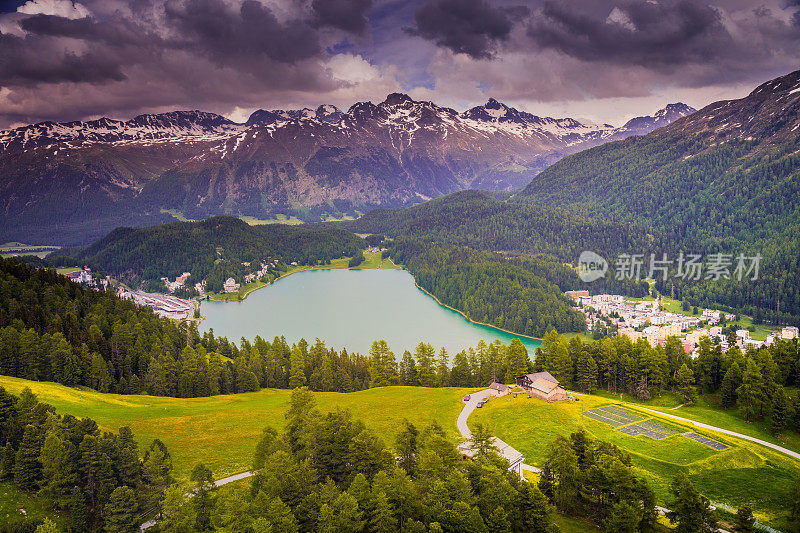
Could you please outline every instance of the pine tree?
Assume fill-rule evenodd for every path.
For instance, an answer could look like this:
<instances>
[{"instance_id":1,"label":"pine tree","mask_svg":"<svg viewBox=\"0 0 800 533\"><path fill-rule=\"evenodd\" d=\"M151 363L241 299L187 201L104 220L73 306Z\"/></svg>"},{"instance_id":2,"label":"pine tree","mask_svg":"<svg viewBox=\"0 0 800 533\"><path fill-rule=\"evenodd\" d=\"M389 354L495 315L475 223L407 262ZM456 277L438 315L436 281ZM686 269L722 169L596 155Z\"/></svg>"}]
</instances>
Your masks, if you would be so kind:
<instances>
[{"instance_id":1,"label":"pine tree","mask_svg":"<svg viewBox=\"0 0 800 533\"><path fill-rule=\"evenodd\" d=\"M146 498L149 506L158 506L163 499L164 491L172 481L171 474L173 466L171 458L164 444L160 440L155 439L146 451L143 459L142 470L142 476L145 487Z\"/></svg>"},{"instance_id":2,"label":"pine tree","mask_svg":"<svg viewBox=\"0 0 800 533\"><path fill-rule=\"evenodd\" d=\"M450 373L449 366L449 358L446 349L442 347L437 358L436 377L436 387L447 387L449 384Z\"/></svg>"},{"instance_id":3,"label":"pine tree","mask_svg":"<svg viewBox=\"0 0 800 533\"><path fill-rule=\"evenodd\" d=\"M686 475L681 473L672 482L670 489L674 499L666 515L673 524L677 524L675 531L679 533L715 533L717 529L716 519L713 512L709 506L709 501L698 493Z\"/></svg>"},{"instance_id":4,"label":"pine tree","mask_svg":"<svg viewBox=\"0 0 800 533\"><path fill-rule=\"evenodd\" d=\"M549 515L550 511L550 507L545 496L539 488L532 483L523 483L520 488L521 497L520 500L520 511L523 529L533 533L545 533L549 528L550 520Z\"/></svg>"},{"instance_id":5,"label":"pine tree","mask_svg":"<svg viewBox=\"0 0 800 533\"><path fill-rule=\"evenodd\" d=\"M724 376L721 387L721 403L722 407L727 409L735 406L737 401L737 390L741 383L741 369L736 361L734 361Z\"/></svg>"},{"instance_id":6,"label":"pine tree","mask_svg":"<svg viewBox=\"0 0 800 533\"><path fill-rule=\"evenodd\" d=\"M166 488L160 507L161 511L160 530L164 533L191 533L202 529L196 528L198 517L195 511L195 507L188 500L185 492L178 484L174 484Z\"/></svg>"},{"instance_id":7,"label":"pine tree","mask_svg":"<svg viewBox=\"0 0 800 533\"><path fill-rule=\"evenodd\" d=\"M34 533L59 533L59 530L55 522L54 522L48 518L44 518L41 524L35 529Z\"/></svg>"},{"instance_id":8,"label":"pine tree","mask_svg":"<svg viewBox=\"0 0 800 533\"><path fill-rule=\"evenodd\" d=\"M415 353L415 358L417 362L417 380L420 385L424 387L435 387L436 383L436 376L434 368L435 349L430 345L422 342L418 344Z\"/></svg>"},{"instance_id":9,"label":"pine tree","mask_svg":"<svg viewBox=\"0 0 800 533\"><path fill-rule=\"evenodd\" d=\"M677 391L681 396L684 402L691 403L695 401L697 394L694 385L695 382L694 375L691 369L684 363L677 372L676 377L676 385Z\"/></svg>"},{"instance_id":10,"label":"pine tree","mask_svg":"<svg viewBox=\"0 0 800 533\"><path fill-rule=\"evenodd\" d=\"M300 348L296 346L291 350L290 365L289 387L293 389L296 388L301 387L306 384L305 367L305 360L302 352Z\"/></svg>"},{"instance_id":11,"label":"pine tree","mask_svg":"<svg viewBox=\"0 0 800 533\"><path fill-rule=\"evenodd\" d=\"M370 531L377 533L390 533L397 530L397 521L394 515L394 510L387 496L384 492L380 491L373 495L373 507L368 522Z\"/></svg>"},{"instance_id":12,"label":"pine tree","mask_svg":"<svg viewBox=\"0 0 800 533\"><path fill-rule=\"evenodd\" d=\"M758 365L752 357L748 357L745 369L742 378L742 383L737 390L738 402L744 412L745 420L751 421L758 417L763 408L764 400L763 377L760 369Z\"/></svg>"},{"instance_id":13,"label":"pine tree","mask_svg":"<svg viewBox=\"0 0 800 533\"><path fill-rule=\"evenodd\" d=\"M632 506L628 501L618 501L612 506L603 523L604 531L611 533L636 533L639 531L640 511Z\"/></svg>"},{"instance_id":14,"label":"pine tree","mask_svg":"<svg viewBox=\"0 0 800 533\"><path fill-rule=\"evenodd\" d=\"M523 375L528 372L528 355L527 350L518 338L513 338L508 347L506 357L506 368L505 383L514 383L517 376Z\"/></svg>"},{"instance_id":15,"label":"pine tree","mask_svg":"<svg viewBox=\"0 0 800 533\"><path fill-rule=\"evenodd\" d=\"M198 463L193 469L190 476L190 480L194 483L194 496L192 500L196 515L196 527L198 531L203 531L212 529L211 522L211 511L214 505L214 500L212 497L212 493L215 489L212 471L202 463Z\"/></svg>"},{"instance_id":16,"label":"pine tree","mask_svg":"<svg viewBox=\"0 0 800 533\"><path fill-rule=\"evenodd\" d=\"M597 387L597 365L593 357L585 350L581 352L581 353L577 361L577 384L583 393L590 393L595 391Z\"/></svg>"},{"instance_id":17,"label":"pine tree","mask_svg":"<svg viewBox=\"0 0 800 533\"><path fill-rule=\"evenodd\" d=\"M78 482L77 469L67 451L66 444L55 432L50 432L45 438L42 448L40 459L42 466L42 475L41 492L48 497L59 503L65 501L72 489Z\"/></svg>"},{"instance_id":18,"label":"pine tree","mask_svg":"<svg viewBox=\"0 0 800 533\"><path fill-rule=\"evenodd\" d=\"M398 382L396 358L389 348L385 340L373 341L370 351L370 387L380 387L394 385Z\"/></svg>"},{"instance_id":19,"label":"pine tree","mask_svg":"<svg viewBox=\"0 0 800 533\"><path fill-rule=\"evenodd\" d=\"M408 350L405 350L401 359L399 370L399 379L401 385L411 386L418 385L416 364L412 355Z\"/></svg>"},{"instance_id":20,"label":"pine tree","mask_svg":"<svg viewBox=\"0 0 800 533\"><path fill-rule=\"evenodd\" d=\"M111 494L109 500L104 509L105 521L105 531L112 533L138 533L139 529L138 519L138 504L135 492L130 487L124 486L119 486Z\"/></svg>"},{"instance_id":21,"label":"pine tree","mask_svg":"<svg viewBox=\"0 0 800 533\"><path fill-rule=\"evenodd\" d=\"M14 462L16 453L11 443L9 441L3 449L2 463L0 466L0 479L8 479L13 478L14 472Z\"/></svg>"},{"instance_id":22,"label":"pine tree","mask_svg":"<svg viewBox=\"0 0 800 533\"><path fill-rule=\"evenodd\" d=\"M490 513L486 520L486 526L490 532L506 533L511 531L511 526L507 511L501 506L496 506Z\"/></svg>"},{"instance_id":23,"label":"pine tree","mask_svg":"<svg viewBox=\"0 0 800 533\"><path fill-rule=\"evenodd\" d=\"M779 436L786 426L787 418L787 398L783 387L778 386L777 390L773 397L771 419L771 429L774 435Z\"/></svg>"},{"instance_id":24,"label":"pine tree","mask_svg":"<svg viewBox=\"0 0 800 533\"><path fill-rule=\"evenodd\" d=\"M129 486L135 489L141 484L141 463L139 457L138 447L133 434L129 427L125 426L119 429L119 454L115 465L119 473L121 484Z\"/></svg>"},{"instance_id":25,"label":"pine tree","mask_svg":"<svg viewBox=\"0 0 800 533\"><path fill-rule=\"evenodd\" d=\"M416 469L418 448L418 439L419 433L415 426L406 419L402 421L402 429L397 438L397 444L396 449L398 456L398 466L404 470L409 475L413 476Z\"/></svg>"},{"instance_id":26,"label":"pine tree","mask_svg":"<svg viewBox=\"0 0 800 533\"><path fill-rule=\"evenodd\" d=\"M41 467L40 456L42 440L37 429L32 425L26 425L22 440L16 453L13 470L14 474L14 480L18 487L23 490L35 490L41 478Z\"/></svg>"}]
</instances>

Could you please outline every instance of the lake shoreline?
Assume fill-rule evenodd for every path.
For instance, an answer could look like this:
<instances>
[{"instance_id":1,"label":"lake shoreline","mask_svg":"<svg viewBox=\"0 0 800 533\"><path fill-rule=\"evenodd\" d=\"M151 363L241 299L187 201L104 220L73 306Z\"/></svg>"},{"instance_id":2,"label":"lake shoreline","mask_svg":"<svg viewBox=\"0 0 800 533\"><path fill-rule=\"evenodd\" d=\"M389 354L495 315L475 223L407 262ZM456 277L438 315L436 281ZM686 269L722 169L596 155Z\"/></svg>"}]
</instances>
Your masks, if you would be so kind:
<instances>
[{"instance_id":1,"label":"lake shoreline","mask_svg":"<svg viewBox=\"0 0 800 533\"><path fill-rule=\"evenodd\" d=\"M420 290L435 300L439 305L459 314L468 321L474 324L495 329L510 335L522 337L536 341L542 342L543 339L519 333L502 328L492 324L480 322L472 319L463 312L448 305L443 303L434 295L418 284L414 277L414 285ZM409 271L407 269L403 268L404 270Z\"/></svg>"},{"instance_id":2,"label":"lake shoreline","mask_svg":"<svg viewBox=\"0 0 800 533\"><path fill-rule=\"evenodd\" d=\"M349 267L343 268L335 267L328 265L315 265L307 268L301 267L290 271L280 276L269 282L257 287L252 287L242 294L241 300L217 299L208 297L207 300L222 303L236 303L244 301L252 293L256 291L269 286L280 280L300 272L305 272L317 270L384 270L381 266L374 268ZM389 258L395 268L386 268L385 270L406 270L403 266L397 265Z\"/></svg>"},{"instance_id":3,"label":"lake shoreline","mask_svg":"<svg viewBox=\"0 0 800 533\"><path fill-rule=\"evenodd\" d=\"M403 270L409 273L414 281L414 286L433 299L439 305L457 313L470 323L489 328L505 333L512 336L517 336L542 343L543 339L519 333L496 326L492 324L477 321L472 319L463 312L442 302L434 295L418 284L412 273L404 265L397 265L393 263L396 268L386 269L388 270ZM276 278L270 282L257 287L252 288L243 293L241 300L217 300L209 298L208 301L213 301L219 303L236 303L245 301L247 297L252 293L263 288L270 286L278 281L300 272L306 272L318 270L384 270L380 268L361 268L357 267L339 268L331 267L327 265L316 265L309 268L299 268L286 273ZM201 315L201 320L206 318Z\"/></svg>"}]
</instances>

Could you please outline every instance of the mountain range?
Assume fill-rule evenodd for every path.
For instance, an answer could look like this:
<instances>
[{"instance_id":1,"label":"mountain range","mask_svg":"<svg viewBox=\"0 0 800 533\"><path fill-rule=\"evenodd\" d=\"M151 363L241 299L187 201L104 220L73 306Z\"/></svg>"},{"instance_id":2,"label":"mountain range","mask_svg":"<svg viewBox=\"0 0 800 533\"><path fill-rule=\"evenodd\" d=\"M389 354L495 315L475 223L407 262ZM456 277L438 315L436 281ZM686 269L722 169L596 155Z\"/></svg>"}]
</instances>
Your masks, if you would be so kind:
<instances>
[{"instance_id":1,"label":"mountain range","mask_svg":"<svg viewBox=\"0 0 800 533\"><path fill-rule=\"evenodd\" d=\"M168 221L167 211L191 218L228 214L268 218L277 213L294 214L307 220L382 207L402 207L463 189L514 190L526 185L541 170L566 155L613 140L647 133L695 111L685 104L672 104L651 116L634 118L621 127L583 123L573 119L541 117L509 107L495 99L461 113L429 102L416 101L404 94L392 93L382 103L358 102L344 112L330 105L294 110L257 110L242 124L212 113L188 111L141 115L125 122L108 118L63 123L45 122L0 132L0 209L3 219L0 240L21 240L39 243L84 244L120 225L142 226Z\"/></svg>"}]
</instances>

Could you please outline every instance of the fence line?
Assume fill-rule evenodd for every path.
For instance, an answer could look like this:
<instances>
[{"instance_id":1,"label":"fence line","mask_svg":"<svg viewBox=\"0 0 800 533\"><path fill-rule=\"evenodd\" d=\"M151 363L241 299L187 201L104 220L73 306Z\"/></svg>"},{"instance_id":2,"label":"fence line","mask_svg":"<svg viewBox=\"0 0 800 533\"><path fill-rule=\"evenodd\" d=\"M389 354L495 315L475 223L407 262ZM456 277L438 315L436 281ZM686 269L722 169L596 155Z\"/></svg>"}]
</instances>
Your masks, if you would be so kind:
<instances>
[{"instance_id":1,"label":"fence line","mask_svg":"<svg viewBox=\"0 0 800 533\"><path fill-rule=\"evenodd\" d=\"M781 531L761 523L756 519L754 523L755 528L768 533L782 533ZM715 507L720 508L730 513L735 515L738 510L727 504L718 502L710 501L709 503Z\"/></svg>"}]
</instances>

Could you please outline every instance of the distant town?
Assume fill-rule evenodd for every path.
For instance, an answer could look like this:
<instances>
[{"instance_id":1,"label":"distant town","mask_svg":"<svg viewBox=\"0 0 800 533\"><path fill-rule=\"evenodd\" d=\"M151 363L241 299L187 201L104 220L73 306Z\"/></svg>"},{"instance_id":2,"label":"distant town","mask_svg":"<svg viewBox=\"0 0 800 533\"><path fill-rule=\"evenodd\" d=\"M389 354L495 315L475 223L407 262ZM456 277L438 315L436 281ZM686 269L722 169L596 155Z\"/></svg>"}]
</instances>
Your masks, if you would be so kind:
<instances>
[{"instance_id":1,"label":"distant town","mask_svg":"<svg viewBox=\"0 0 800 533\"><path fill-rule=\"evenodd\" d=\"M587 290L575 290L565 292L585 314L587 329L592 332L607 330L616 330L617 335L629 337L634 342L644 338L651 346L663 345L668 337L678 337L682 341L685 352L696 356L700 339L707 336L725 350L733 343L744 351L749 347L756 349L762 346L768 346L779 339L798 339L798 328L794 326L775 328L763 341L751 338L751 331L743 328L734 330L726 324L736 323L739 318L737 315L717 310L707 309L697 310L697 316L690 316L665 310L662 299L646 300L633 300L621 295L608 294L592 295Z\"/></svg>"}]
</instances>

